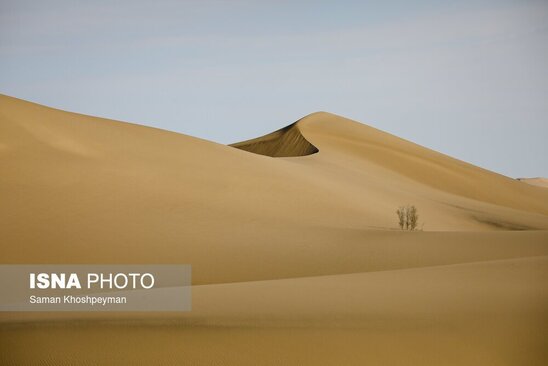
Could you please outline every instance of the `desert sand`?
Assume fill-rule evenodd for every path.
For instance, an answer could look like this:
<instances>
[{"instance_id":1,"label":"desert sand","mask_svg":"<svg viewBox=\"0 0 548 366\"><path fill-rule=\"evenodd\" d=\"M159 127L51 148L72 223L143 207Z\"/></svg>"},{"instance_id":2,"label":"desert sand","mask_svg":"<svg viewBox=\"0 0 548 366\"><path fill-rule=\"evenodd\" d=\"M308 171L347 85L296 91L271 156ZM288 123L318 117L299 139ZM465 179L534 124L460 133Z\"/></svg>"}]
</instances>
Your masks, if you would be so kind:
<instances>
[{"instance_id":1,"label":"desert sand","mask_svg":"<svg viewBox=\"0 0 548 366\"><path fill-rule=\"evenodd\" d=\"M535 178L518 178L519 181L536 186L541 187L548 188L548 178L544 178L539 177Z\"/></svg>"},{"instance_id":2,"label":"desert sand","mask_svg":"<svg viewBox=\"0 0 548 366\"><path fill-rule=\"evenodd\" d=\"M548 355L548 189L529 184L476 167L357 122L325 112L313 113L274 133L228 146L163 130L57 110L5 96L0 96L0 221L2 263L191 263L193 311L184 313L0 313L0 364L4 365L182 365L367 365L545 365ZM395 210L406 203L419 208L419 231L399 231Z\"/></svg>"}]
</instances>

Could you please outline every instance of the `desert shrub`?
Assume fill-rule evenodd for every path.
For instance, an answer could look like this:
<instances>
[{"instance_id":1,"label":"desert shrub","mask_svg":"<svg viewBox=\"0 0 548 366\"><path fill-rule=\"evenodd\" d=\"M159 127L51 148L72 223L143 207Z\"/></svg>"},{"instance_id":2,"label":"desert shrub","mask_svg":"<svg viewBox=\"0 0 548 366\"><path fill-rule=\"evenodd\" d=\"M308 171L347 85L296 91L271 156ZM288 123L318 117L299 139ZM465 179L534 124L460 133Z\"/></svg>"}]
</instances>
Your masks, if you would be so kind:
<instances>
[{"instance_id":1,"label":"desert shrub","mask_svg":"<svg viewBox=\"0 0 548 366\"><path fill-rule=\"evenodd\" d=\"M402 206L398 208L396 212L398 216L399 226L401 230L411 230L411 231L416 229L418 224L418 219L419 217L417 208L413 205L405 205L407 206Z\"/></svg>"}]
</instances>

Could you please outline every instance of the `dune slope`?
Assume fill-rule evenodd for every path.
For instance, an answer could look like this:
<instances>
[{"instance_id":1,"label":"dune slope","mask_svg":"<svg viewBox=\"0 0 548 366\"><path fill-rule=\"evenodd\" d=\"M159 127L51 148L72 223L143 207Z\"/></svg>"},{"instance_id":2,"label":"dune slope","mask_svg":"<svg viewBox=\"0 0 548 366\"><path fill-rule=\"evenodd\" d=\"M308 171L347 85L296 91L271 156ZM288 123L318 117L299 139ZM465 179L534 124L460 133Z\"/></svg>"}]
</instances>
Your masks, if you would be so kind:
<instances>
[{"instance_id":1,"label":"dune slope","mask_svg":"<svg viewBox=\"0 0 548 366\"><path fill-rule=\"evenodd\" d=\"M304 138L297 126L298 121L279 130L261 137L233 144L231 146L247 151L262 155L273 157L293 157L310 155L318 152L318 149Z\"/></svg>"},{"instance_id":2,"label":"dune slope","mask_svg":"<svg viewBox=\"0 0 548 366\"><path fill-rule=\"evenodd\" d=\"M548 188L548 178L544 178L539 177L535 178L518 178L519 181L536 186L546 188Z\"/></svg>"}]
</instances>

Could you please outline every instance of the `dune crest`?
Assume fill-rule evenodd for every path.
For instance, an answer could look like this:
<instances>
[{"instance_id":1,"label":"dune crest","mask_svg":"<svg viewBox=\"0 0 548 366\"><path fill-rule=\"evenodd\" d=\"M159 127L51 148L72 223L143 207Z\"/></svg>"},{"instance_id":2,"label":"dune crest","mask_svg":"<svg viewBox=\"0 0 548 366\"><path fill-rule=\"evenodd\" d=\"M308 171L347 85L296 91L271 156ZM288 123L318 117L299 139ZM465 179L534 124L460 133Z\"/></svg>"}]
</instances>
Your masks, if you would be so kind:
<instances>
[{"instance_id":1,"label":"dune crest","mask_svg":"<svg viewBox=\"0 0 548 366\"><path fill-rule=\"evenodd\" d=\"M244 141L229 145L239 149L258 154L273 157L294 157L311 155L320 151L304 137L300 130L298 121L294 123L274 132L254 139Z\"/></svg>"}]
</instances>

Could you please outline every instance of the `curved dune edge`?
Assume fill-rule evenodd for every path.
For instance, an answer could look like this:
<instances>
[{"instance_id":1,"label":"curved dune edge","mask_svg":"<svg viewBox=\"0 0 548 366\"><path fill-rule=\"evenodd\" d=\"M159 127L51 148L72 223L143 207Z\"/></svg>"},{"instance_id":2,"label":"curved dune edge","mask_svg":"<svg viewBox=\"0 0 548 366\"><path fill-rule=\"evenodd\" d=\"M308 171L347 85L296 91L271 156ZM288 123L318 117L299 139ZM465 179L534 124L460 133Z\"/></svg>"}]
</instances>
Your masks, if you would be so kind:
<instances>
[{"instance_id":1,"label":"curved dune edge","mask_svg":"<svg viewBox=\"0 0 548 366\"><path fill-rule=\"evenodd\" d=\"M236 148L253 153L273 157L297 157L310 155L319 152L319 149L307 140L302 134L299 128L298 121L281 129L257 138L228 145Z\"/></svg>"}]
</instances>

